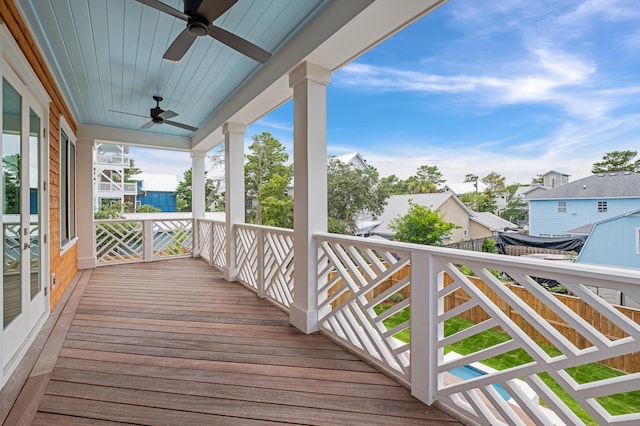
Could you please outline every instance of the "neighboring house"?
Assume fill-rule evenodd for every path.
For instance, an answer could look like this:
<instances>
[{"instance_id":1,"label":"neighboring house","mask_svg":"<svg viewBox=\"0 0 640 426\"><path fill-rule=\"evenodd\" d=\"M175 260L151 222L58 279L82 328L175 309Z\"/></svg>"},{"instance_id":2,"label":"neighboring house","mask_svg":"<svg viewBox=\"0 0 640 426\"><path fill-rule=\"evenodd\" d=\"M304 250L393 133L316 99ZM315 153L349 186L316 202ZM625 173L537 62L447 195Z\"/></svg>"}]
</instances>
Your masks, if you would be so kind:
<instances>
[{"instance_id":1,"label":"neighboring house","mask_svg":"<svg viewBox=\"0 0 640 426\"><path fill-rule=\"evenodd\" d=\"M138 193L136 203L136 208L141 205L149 205L161 209L162 212L176 212L176 197L175 192L178 185L178 181L175 175L169 174L161 174L141 173L131 177L138 181Z\"/></svg>"},{"instance_id":2,"label":"neighboring house","mask_svg":"<svg viewBox=\"0 0 640 426\"><path fill-rule=\"evenodd\" d=\"M340 161L343 163L352 165L359 169L363 170L367 169L368 165L362 156L357 152L352 153L339 156L332 157Z\"/></svg>"},{"instance_id":3,"label":"neighboring house","mask_svg":"<svg viewBox=\"0 0 640 426\"><path fill-rule=\"evenodd\" d=\"M553 188L569 183L569 179L570 175L560 172L553 170L551 170L542 175L543 179L543 186L547 188Z\"/></svg>"},{"instance_id":4,"label":"neighboring house","mask_svg":"<svg viewBox=\"0 0 640 426\"><path fill-rule=\"evenodd\" d=\"M127 182L127 177L130 167L129 146L103 143L96 143L94 147L93 154L94 186L93 194L94 198L94 211L98 211L104 203L117 202L130 205L132 207L136 205L136 200L137 186L136 182Z\"/></svg>"},{"instance_id":5,"label":"neighboring house","mask_svg":"<svg viewBox=\"0 0 640 426\"><path fill-rule=\"evenodd\" d=\"M640 208L635 210L594 223L583 248L576 260L577 263L586 263L640 269Z\"/></svg>"},{"instance_id":6,"label":"neighboring house","mask_svg":"<svg viewBox=\"0 0 640 426\"><path fill-rule=\"evenodd\" d=\"M453 194L449 192L443 192L439 193L407 194L394 195L390 196L384 211L377 219L382 223L370 231L370 235L376 235L391 239L396 234L389 226L391 219L408 214L410 206L409 202L410 200L415 204L426 206L432 210L436 210L441 213L447 221L455 224L461 228L454 229L450 237L443 243L448 243L460 241L470 238L469 232L470 228L470 218L474 213L470 210Z\"/></svg>"},{"instance_id":7,"label":"neighboring house","mask_svg":"<svg viewBox=\"0 0 640 426\"><path fill-rule=\"evenodd\" d=\"M566 230L612 218L640 208L640 175L632 172L616 172L594 175L528 196L529 206L530 235L537 236L561 236L565 235Z\"/></svg>"},{"instance_id":8,"label":"neighboring house","mask_svg":"<svg viewBox=\"0 0 640 426\"><path fill-rule=\"evenodd\" d=\"M496 236L501 232L513 230L517 228L517 225L494 214L489 212L471 212L474 214L470 217L469 228L469 237L472 239L476 239Z\"/></svg>"}]
</instances>

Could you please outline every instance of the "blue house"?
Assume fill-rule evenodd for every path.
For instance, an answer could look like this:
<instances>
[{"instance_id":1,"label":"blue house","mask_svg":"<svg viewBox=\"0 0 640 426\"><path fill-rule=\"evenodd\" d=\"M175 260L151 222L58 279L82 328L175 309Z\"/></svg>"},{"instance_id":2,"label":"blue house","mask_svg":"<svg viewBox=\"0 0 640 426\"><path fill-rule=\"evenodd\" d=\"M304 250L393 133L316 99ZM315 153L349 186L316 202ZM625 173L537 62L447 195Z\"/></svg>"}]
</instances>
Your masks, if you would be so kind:
<instances>
[{"instance_id":1,"label":"blue house","mask_svg":"<svg viewBox=\"0 0 640 426\"><path fill-rule=\"evenodd\" d=\"M575 261L579 263L587 263L640 269L640 209L595 223L588 237L582 250Z\"/></svg>"},{"instance_id":2,"label":"blue house","mask_svg":"<svg viewBox=\"0 0 640 426\"><path fill-rule=\"evenodd\" d=\"M161 209L162 212L176 212L176 198L175 193L178 183L176 176L167 174L160 174L142 173L132 177L138 181L138 193L136 199L136 208L142 205L149 205Z\"/></svg>"},{"instance_id":3,"label":"blue house","mask_svg":"<svg viewBox=\"0 0 640 426\"><path fill-rule=\"evenodd\" d=\"M537 236L565 236L568 230L592 223L596 223L622 215L628 212L640 209L640 174L629 172L615 172L594 175L539 192L527 197L529 204L529 217L530 235Z\"/></svg>"}]
</instances>

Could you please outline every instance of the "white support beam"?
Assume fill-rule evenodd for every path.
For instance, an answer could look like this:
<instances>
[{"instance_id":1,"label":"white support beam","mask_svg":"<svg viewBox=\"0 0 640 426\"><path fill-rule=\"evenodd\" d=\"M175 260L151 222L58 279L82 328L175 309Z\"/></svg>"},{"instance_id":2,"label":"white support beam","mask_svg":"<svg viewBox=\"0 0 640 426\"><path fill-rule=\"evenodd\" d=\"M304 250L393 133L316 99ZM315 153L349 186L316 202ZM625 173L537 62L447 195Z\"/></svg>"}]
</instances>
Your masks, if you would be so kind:
<instances>
[{"instance_id":1,"label":"white support beam","mask_svg":"<svg viewBox=\"0 0 640 426\"><path fill-rule=\"evenodd\" d=\"M223 131L225 142L225 200L226 222L226 265L224 271L224 276L227 281L236 281L237 277L236 258L236 245L234 229L234 223L245 223L244 166L244 137L247 127L243 124L229 122L224 124Z\"/></svg>"},{"instance_id":2,"label":"white support beam","mask_svg":"<svg viewBox=\"0 0 640 426\"><path fill-rule=\"evenodd\" d=\"M94 216L93 203L93 150L94 140L80 137L77 141L76 170L77 174L76 185L76 189L77 197L76 202L78 243L77 252L79 269L87 269L94 268L96 264L95 259L95 231L93 225Z\"/></svg>"},{"instance_id":3,"label":"white support beam","mask_svg":"<svg viewBox=\"0 0 640 426\"><path fill-rule=\"evenodd\" d=\"M327 166L326 118L327 114L326 89L331 77L331 71L312 63L303 62L290 73L289 80L294 93L294 240L295 265L294 278L295 286L293 303L290 310L290 323L307 334L318 330L317 295L317 271L318 267L317 248L312 235L317 232L327 232Z\"/></svg>"},{"instance_id":4,"label":"white support beam","mask_svg":"<svg viewBox=\"0 0 640 426\"><path fill-rule=\"evenodd\" d=\"M78 137L81 138L93 139L97 142L120 145L128 145L158 149L164 149L182 151L191 151L191 142L189 138L185 137L166 135L135 130L131 130L91 125L80 125L78 128Z\"/></svg>"}]
</instances>

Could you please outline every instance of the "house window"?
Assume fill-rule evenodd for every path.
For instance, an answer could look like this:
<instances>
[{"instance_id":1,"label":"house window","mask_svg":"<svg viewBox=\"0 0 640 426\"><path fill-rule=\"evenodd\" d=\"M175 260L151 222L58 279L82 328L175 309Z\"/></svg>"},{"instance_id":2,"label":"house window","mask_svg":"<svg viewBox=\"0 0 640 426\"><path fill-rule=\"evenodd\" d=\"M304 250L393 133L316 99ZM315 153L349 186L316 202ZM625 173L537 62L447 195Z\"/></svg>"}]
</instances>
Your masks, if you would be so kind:
<instances>
[{"instance_id":1,"label":"house window","mask_svg":"<svg viewBox=\"0 0 640 426\"><path fill-rule=\"evenodd\" d=\"M60 154L59 186L60 200L59 214L60 216L60 244L63 249L75 240L76 234L76 146L70 135L72 135L63 117L61 117L60 144L59 150Z\"/></svg>"},{"instance_id":2,"label":"house window","mask_svg":"<svg viewBox=\"0 0 640 426\"><path fill-rule=\"evenodd\" d=\"M600 213L606 213L607 211L607 201L598 201L597 206L597 212Z\"/></svg>"},{"instance_id":3,"label":"house window","mask_svg":"<svg viewBox=\"0 0 640 426\"><path fill-rule=\"evenodd\" d=\"M557 211L560 213L566 213L567 209L566 208L566 201L558 201L557 207Z\"/></svg>"}]
</instances>

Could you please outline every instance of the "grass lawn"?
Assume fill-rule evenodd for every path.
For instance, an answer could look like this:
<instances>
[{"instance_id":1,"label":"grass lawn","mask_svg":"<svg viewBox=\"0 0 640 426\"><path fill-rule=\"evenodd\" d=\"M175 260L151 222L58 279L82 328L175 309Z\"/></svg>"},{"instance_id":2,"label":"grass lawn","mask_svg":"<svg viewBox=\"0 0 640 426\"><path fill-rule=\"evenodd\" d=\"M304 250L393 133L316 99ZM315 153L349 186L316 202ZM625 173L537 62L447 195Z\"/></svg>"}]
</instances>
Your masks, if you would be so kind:
<instances>
[{"instance_id":1,"label":"grass lawn","mask_svg":"<svg viewBox=\"0 0 640 426\"><path fill-rule=\"evenodd\" d=\"M454 351L461 354L466 355L511 339L508 334L491 329L445 347L445 352ZM612 415L636 413L640 410L640 390L597 398L598 402ZM567 373L579 383L585 383L623 375L623 373L598 363L593 363L566 369ZM534 361L523 349L518 349L483 361L483 364L498 370L505 369ZM596 424L589 414L565 392L563 388L545 372L538 375L545 383L552 390L587 424ZM446 321L444 333L446 337L475 324L461 318L455 317ZM390 329L404 322L409 319L409 307L384 320L385 326ZM406 329L394 336L399 339L406 342L410 341L410 330ZM545 352L552 356L561 354L557 349L540 345ZM392 305L382 305L375 308L377 313L383 312Z\"/></svg>"}]
</instances>

